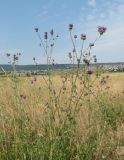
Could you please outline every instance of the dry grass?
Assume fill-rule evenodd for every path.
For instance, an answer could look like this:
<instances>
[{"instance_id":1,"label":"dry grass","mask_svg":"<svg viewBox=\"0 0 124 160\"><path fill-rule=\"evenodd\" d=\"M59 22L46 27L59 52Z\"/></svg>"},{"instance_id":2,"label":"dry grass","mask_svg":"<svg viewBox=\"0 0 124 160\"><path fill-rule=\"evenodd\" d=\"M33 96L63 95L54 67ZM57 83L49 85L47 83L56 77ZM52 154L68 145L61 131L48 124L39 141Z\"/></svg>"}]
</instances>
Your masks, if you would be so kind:
<instances>
[{"instance_id":1,"label":"dry grass","mask_svg":"<svg viewBox=\"0 0 124 160\"><path fill-rule=\"evenodd\" d=\"M88 150L89 147L94 147L91 145L97 145L94 155L99 160L100 156L101 158L109 160L117 148L121 147L121 150L118 149L118 153L123 152L122 147L124 144L124 131L121 126L123 126L123 122L122 118L124 115L119 116L121 114L118 108L124 107L124 92L124 73L111 73L107 74L103 74L102 77L108 75L109 75L109 78L105 84L101 87L96 87L100 80L96 79L91 90L97 92L98 100L93 96L90 97L90 104L86 95L81 99L79 100L78 107L80 104L81 110L75 114L75 118L77 122L76 127L76 134L81 138L83 143L85 144L85 148ZM17 83L13 83L9 78L0 78L0 119L1 139L2 145L0 145L0 155L3 159L7 159L2 153L6 153L12 155L8 152L14 152L9 148L8 150L8 141L10 141L13 136L14 140L17 147L21 140L18 136L18 133L20 129L16 121L21 120L25 123L20 124L25 126L24 130L30 133L31 132L34 134L43 136L45 134L42 129L44 126L46 119L47 106L49 94L49 90L47 85L48 81L47 77L38 76L37 81L32 84L30 83L31 77L18 77ZM61 128L63 123L62 121L59 125L59 118L61 117L63 121L66 117L68 112L66 107L71 93L71 77L67 79L66 85L68 86L64 92L62 89L62 79L60 75L53 75L52 78L52 88L55 92L55 96L60 94L61 95L57 103L57 107L60 107L60 109L56 110L55 98L54 96L51 104L53 108L49 111L54 115L58 114L57 111L58 111L60 115L53 124ZM80 79L76 84L77 90L77 94L81 94L82 90L82 84L80 84ZM72 106L71 113L75 110L75 103L71 102L70 108ZM90 149L87 154L88 154L89 158L83 158L90 160L93 156L93 152L90 156ZM73 139L77 144L76 148L80 148L78 140L78 136L77 139ZM107 94L102 94L98 93L101 90ZM20 97L20 95L27 96L24 98ZM76 159L81 159L79 155ZM92 77L91 80L93 81L95 77ZM117 129L115 129L115 125L117 125ZM45 142L47 147L47 139ZM6 143L4 147L4 139ZM32 151L28 151L33 155ZM22 148L22 153L25 152ZM111 88L105 88L109 86ZM91 125L89 129L87 127ZM14 148L14 151L18 148ZM18 157L18 152L16 156ZM97 141L94 139L97 138ZM49 137L49 133L47 136ZM91 138L93 135L93 139ZM22 157L19 159L23 159ZM37 158L38 160L41 158ZM65 131L64 130L63 135Z\"/></svg>"}]
</instances>

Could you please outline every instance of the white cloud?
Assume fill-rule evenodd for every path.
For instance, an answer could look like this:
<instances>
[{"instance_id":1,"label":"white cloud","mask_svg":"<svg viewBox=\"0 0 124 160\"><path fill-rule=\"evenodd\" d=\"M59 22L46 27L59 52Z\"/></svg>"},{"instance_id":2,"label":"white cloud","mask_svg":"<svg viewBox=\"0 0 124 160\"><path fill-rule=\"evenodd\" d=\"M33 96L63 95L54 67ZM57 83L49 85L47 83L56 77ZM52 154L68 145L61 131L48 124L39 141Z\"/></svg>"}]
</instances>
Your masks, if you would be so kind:
<instances>
[{"instance_id":1,"label":"white cloud","mask_svg":"<svg viewBox=\"0 0 124 160\"><path fill-rule=\"evenodd\" d=\"M94 16L92 14L88 14L87 18L88 22L90 20L94 20Z\"/></svg>"},{"instance_id":2,"label":"white cloud","mask_svg":"<svg viewBox=\"0 0 124 160\"><path fill-rule=\"evenodd\" d=\"M96 0L89 0L88 3L90 6L95 6L96 4Z\"/></svg>"},{"instance_id":3,"label":"white cloud","mask_svg":"<svg viewBox=\"0 0 124 160\"><path fill-rule=\"evenodd\" d=\"M82 32L82 23L83 25L84 33L85 31L88 35L86 36L88 37L87 41L90 40L92 41L95 37L95 32L97 29L95 28L99 25L103 25L107 27L107 32L101 38L97 43L93 50L93 53L97 55L100 62L124 61L124 18L124 1L120 3L121 2L114 1L112 2L108 1L106 2L101 0L101 5L100 3L99 7L95 7L95 11L94 8L90 10L84 19L81 18L79 24L80 27L79 32Z\"/></svg>"}]
</instances>

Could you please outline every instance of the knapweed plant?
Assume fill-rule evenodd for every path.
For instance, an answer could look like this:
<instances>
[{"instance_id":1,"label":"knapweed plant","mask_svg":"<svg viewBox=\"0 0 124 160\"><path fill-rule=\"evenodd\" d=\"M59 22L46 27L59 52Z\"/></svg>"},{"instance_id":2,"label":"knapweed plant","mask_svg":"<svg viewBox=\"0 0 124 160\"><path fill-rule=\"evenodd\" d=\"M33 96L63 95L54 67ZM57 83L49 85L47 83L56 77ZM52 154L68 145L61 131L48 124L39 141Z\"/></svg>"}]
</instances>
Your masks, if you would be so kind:
<instances>
[{"instance_id":1,"label":"knapweed plant","mask_svg":"<svg viewBox=\"0 0 124 160\"><path fill-rule=\"evenodd\" d=\"M69 24L68 28L71 42L73 43L68 56L71 63L70 68L58 74L54 72L54 61L52 57L54 47L59 36L54 33L53 28L50 32L46 32L42 35L39 31L39 28L35 28L36 33L40 41L40 47L46 56L47 70L47 75L35 76L31 77L31 73L27 72L27 77L18 77L18 86L14 91L10 88L11 84L5 82L7 87L0 90L0 92L3 97L0 101L0 130L1 128L0 137L0 159L3 160L103 160L101 159L110 160L116 160L120 159L118 152L118 148L123 146L123 137L120 132L124 122L124 118L123 95L111 93L111 78L106 74L102 74L102 70L93 64L97 62L97 58L96 55L92 55L92 48L95 47L97 41L106 31L106 27L100 26L97 28L98 35L94 41L87 46L85 46L85 41L87 40L87 36L84 32L79 35L73 34L74 26L73 24ZM18 59L14 55L11 63L15 71L15 64ZM34 56L33 59L37 72L38 72L38 64L36 59ZM81 47L78 47L77 43L78 39L81 43ZM7 97L6 102L3 96ZM10 53L6 56L10 57Z\"/></svg>"},{"instance_id":2,"label":"knapweed plant","mask_svg":"<svg viewBox=\"0 0 124 160\"><path fill-rule=\"evenodd\" d=\"M91 55L91 51L92 47L96 44L95 43L106 30L106 28L104 27L99 27L98 30L99 33L97 38L93 41L95 42L90 43L88 47L84 49L84 41L85 43L87 36L86 38L86 34L81 34L80 37L81 42L82 40L80 50L81 51L77 51L76 44L78 37L78 35L72 35L73 25L74 24L69 24L69 27L70 37L73 47L71 52L69 52L69 58L72 59L73 64L74 64L75 58L76 56L77 65L78 63L78 69L80 65L80 64L84 62L88 67L89 65L90 64L92 59ZM95 63L97 59L94 57L93 56Z\"/></svg>"},{"instance_id":3,"label":"knapweed plant","mask_svg":"<svg viewBox=\"0 0 124 160\"><path fill-rule=\"evenodd\" d=\"M19 58L21 55L21 53L12 54L10 53L6 53L6 55L8 58L9 59L8 64L10 64L11 65L14 72L16 71L15 65L18 63Z\"/></svg>"},{"instance_id":4,"label":"knapweed plant","mask_svg":"<svg viewBox=\"0 0 124 160\"><path fill-rule=\"evenodd\" d=\"M47 60L47 65L49 70L49 65L52 64L53 60L52 57L53 49L55 45L56 41L59 36L55 34L53 29L52 28L50 32L44 32L44 34L43 38L39 31L39 28L35 28L35 30L40 41L40 44L39 44L43 51L46 56Z\"/></svg>"}]
</instances>

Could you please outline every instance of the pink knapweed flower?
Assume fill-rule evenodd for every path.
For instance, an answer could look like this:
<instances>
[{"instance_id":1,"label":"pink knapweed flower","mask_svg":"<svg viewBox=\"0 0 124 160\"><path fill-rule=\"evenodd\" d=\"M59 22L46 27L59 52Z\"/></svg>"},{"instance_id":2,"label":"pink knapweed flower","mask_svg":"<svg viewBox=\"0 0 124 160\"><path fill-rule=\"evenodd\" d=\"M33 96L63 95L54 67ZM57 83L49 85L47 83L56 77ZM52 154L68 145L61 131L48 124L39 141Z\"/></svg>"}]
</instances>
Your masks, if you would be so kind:
<instances>
[{"instance_id":1,"label":"pink knapweed flower","mask_svg":"<svg viewBox=\"0 0 124 160\"><path fill-rule=\"evenodd\" d=\"M87 74L91 75L93 72L93 68L89 67L86 69L86 74Z\"/></svg>"},{"instance_id":2,"label":"pink knapweed flower","mask_svg":"<svg viewBox=\"0 0 124 160\"><path fill-rule=\"evenodd\" d=\"M107 28L103 26L98 26L98 31L100 34L101 35L106 32Z\"/></svg>"}]
</instances>

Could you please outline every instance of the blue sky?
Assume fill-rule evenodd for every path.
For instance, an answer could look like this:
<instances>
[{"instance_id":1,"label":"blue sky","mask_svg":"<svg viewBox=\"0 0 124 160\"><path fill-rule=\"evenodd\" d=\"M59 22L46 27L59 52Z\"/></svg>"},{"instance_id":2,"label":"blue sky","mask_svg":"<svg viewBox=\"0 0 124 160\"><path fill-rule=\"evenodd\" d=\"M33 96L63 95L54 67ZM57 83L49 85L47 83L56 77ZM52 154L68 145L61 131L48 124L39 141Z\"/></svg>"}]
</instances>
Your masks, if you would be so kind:
<instances>
[{"instance_id":1,"label":"blue sky","mask_svg":"<svg viewBox=\"0 0 124 160\"><path fill-rule=\"evenodd\" d=\"M19 64L33 64L32 57L36 57L38 63L46 63L45 56L39 46L39 41L34 30L35 27L39 27L42 34L43 33L52 29L52 27L59 36L60 36L57 42L54 50L53 57L57 63L65 63L69 62L68 57L68 52L71 50L72 46L69 40L68 26L69 22L74 24L74 33L80 35L80 33L87 33L87 43L91 42L95 39L97 32L97 26L102 25L106 26L108 29L104 35L97 43L92 52L97 55L99 62L115 62L124 61L124 0L0 0L0 64L7 63L8 61L5 53L13 53L20 52L23 54L20 58Z\"/></svg>"}]
</instances>

